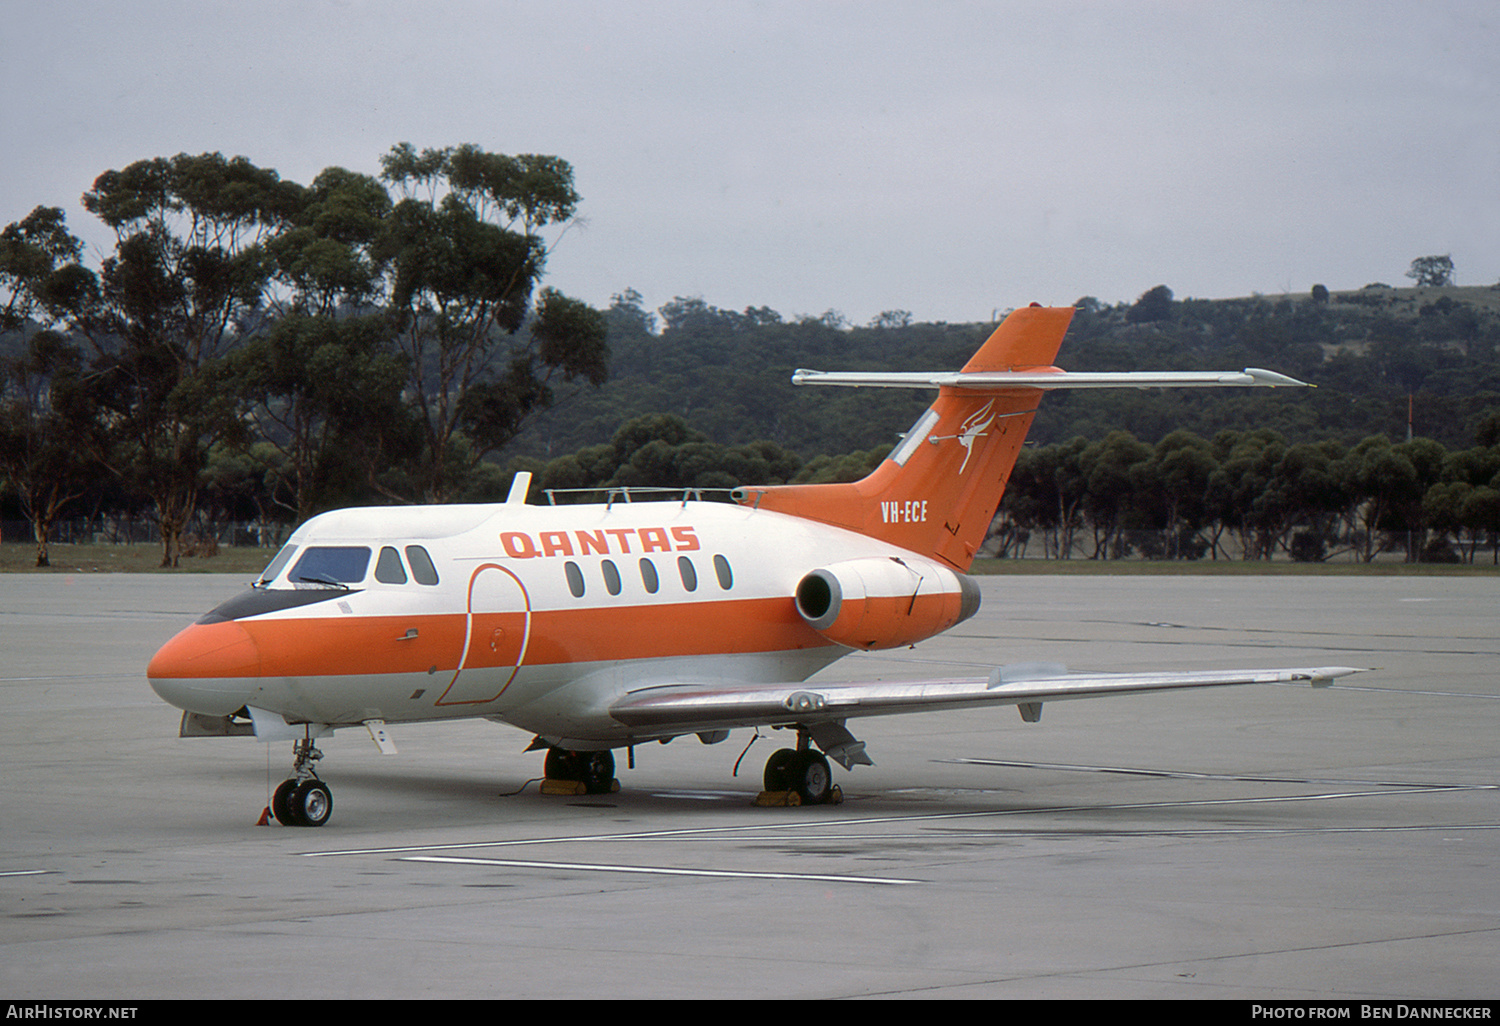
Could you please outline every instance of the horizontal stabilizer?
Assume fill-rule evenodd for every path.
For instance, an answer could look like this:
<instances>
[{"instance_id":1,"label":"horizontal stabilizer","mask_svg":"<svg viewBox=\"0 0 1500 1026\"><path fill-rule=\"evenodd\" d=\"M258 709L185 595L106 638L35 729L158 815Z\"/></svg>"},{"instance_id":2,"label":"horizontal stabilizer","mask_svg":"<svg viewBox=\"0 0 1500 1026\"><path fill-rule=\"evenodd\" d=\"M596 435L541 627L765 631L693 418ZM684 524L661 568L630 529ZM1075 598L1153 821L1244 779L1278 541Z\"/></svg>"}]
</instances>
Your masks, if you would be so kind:
<instances>
[{"instance_id":1,"label":"horizontal stabilizer","mask_svg":"<svg viewBox=\"0 0 1500 1026\"><path fill-rule=\"evenodd\" d=\"M994 391L1021 388L1057 390L1105 388L1209 387L1314 387L1307 383L1275 372L1258 368L1247 368L1241 371L1067 372L1054 368L1009 371L888 373L878 372L825 372L798 368L791 380L796 385L831 385L853 387L932 388L948 387Z\"/></svg>"}]
</instances>

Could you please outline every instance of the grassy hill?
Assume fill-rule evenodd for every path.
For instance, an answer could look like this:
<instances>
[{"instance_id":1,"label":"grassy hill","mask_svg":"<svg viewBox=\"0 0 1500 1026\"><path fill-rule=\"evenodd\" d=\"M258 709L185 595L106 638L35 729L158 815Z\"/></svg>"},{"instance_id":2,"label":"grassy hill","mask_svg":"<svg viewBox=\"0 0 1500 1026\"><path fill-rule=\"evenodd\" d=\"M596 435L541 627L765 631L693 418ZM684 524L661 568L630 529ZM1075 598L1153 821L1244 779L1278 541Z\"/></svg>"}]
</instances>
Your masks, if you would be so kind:
<instances>
[{"instance_id":1,"label":"grassy hill","mask_svg":"<svg viewBox=\"0 0 1500 1026\"><path fill-rule=\"evenodd\" d=\"M1379 288L1333 292L1321 303L1308 294L1174 301L1161 318L1140 319L1134 305L1082 300L1058 363L1068 370L1217 369L1263 366L1316 383L1319 389L1250 393L1212 390L1054 394L1045 401L1031 435L1036 442L1059 442L1080 434L1093 439L1122 426L1150 443L1181 427L1210 438L1217 430L1273 427L1294 440L1338 439L1351 442L1376 433L1405 437L1410 396L1416 434L1432 436L1449 446L1470 446L1478 422L1500 403L1500 287ZM547 458L607 441L623 422L644 414L674 412L716 442L728 445L768 438L808 459L887 445L915 419L930 397L902 390L795 389L788 383L792 369L957 369L994 327L990 324L913 324L849 329L820 319L786 322L770 310L724 311L692 299L664 307L663 328L650 332L654 316L631 306L611 309L612 378L599 390L578 390L532 421L507 454Z\"/></svg>"}]
</instances>

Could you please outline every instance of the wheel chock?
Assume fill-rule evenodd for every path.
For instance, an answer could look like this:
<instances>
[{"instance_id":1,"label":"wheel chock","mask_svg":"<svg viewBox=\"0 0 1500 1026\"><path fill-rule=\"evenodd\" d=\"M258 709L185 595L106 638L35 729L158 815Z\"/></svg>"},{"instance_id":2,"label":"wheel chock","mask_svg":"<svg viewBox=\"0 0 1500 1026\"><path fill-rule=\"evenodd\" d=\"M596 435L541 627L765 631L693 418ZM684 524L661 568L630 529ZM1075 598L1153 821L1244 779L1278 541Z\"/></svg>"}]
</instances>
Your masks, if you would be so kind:
<instances>
[{"instance_id":1,"label":"wheel chock","mask_svg":"<svg viewBox=\"0 0 1500 1026\"><path fill-rule=\"evenodd\" d=\"M755 801L756 807L797 807L803 804L800 793L796 791L764 791L759 793ZM837 784L831 788L825 804L840 805L843 800L843 792Z\"/></svg>"},{"instance_id":2,"label":"wheel chock","mask_svg":"<svg viewBox=\"0 0 1500 1026\"><path fill-rule=\"evenodd\" d=\"M587 791L585 784L579 781L544 778L539 789L542 794L570 796L578 796L585 795Z\"/></svg>"},{"instance_id":3,"label":"wheel chock","mask_svg":"<svg viewBox=\"0 0 1500 1026\"><path fill-rule=\"evenodd\" d=\"M273 821L272 814L270 807L266 805L256 825L261 826L271 825Z\"/></svg>"},{"instance_id":4,"label":"wheel chock","mask_svg":"<svg viewBox=\"0 0 1500 1026\"><path fill-rule=\"evenodd\" d=\"M589 793L586 784L581 781L543 778L540 788L542 794L569 796L582 796ZM611 785L608 793L618 793L621 788L620 781L616 778L611 780Z\"/></svg>"}]
</instances>

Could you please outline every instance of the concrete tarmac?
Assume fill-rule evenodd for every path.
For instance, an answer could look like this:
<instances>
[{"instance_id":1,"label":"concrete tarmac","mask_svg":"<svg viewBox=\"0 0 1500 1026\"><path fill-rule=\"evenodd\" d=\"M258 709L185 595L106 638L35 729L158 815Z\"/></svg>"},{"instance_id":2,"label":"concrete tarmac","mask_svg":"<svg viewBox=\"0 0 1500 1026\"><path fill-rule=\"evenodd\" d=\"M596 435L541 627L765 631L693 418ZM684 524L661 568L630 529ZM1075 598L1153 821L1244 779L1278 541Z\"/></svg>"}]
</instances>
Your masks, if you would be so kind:
<instances>
[{"instance_id":1,"label":"concrete tarmac","mask_svg":"<svg viewBox=\"0 0 1500 1026\"><path fill-rule=\"evenodd\" d=\"M1008 708L850 721L878 765L835 774L847 797L841 806L765 810L752 806L765 760L788 736L753 738L746 730L711 748L692 738L637 749L635 770L619 754L620 793L588 799L540 795L541 754L521 752L530 737L486 722L393 727L400 755L382 756L361 729L319 742L336 809L321 830L255 825L271 789L290 770L291 746L247 739L178 739L178 714L150 691L143 669L156 646L245 583L225 576L0 576L0 996L7 1000L201 998L1156 998L1353 1001L1500 997L1500 578L985 577L983 611L946 636L900 652L851 656L823 673L823 679L896 679L978 673L998 663L1041 660L1092 671L1334 665L1378 667L1326 690L1277 685L1048 704L1035 725Z\"/></svg>"}]
</instances>

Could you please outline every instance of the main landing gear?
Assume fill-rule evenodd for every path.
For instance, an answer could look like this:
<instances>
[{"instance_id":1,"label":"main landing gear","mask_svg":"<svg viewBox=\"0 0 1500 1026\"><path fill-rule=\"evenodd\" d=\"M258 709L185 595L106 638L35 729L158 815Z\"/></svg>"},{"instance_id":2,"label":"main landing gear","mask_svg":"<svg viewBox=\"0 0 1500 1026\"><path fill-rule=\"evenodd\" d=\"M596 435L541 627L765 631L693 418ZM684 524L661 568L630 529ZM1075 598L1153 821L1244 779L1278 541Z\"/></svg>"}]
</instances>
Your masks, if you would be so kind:
<instances>
[{"instance_id":1,"label":"main landing gear","mask_svg":"<svg viewBox=\"0 0 1500 1026\"><path fill-rule=\"evenodd\" d=\"M323 757L310 738L294 741L294 763L293 776L280 784L273 794L270 809L278 822L287 825L316 827L325 824L331 816L333 801L330 788L317 777L312 765Z\"/></svg>"},{"instance_id":2,"label":"main landing gear","mask_svg":"<svg viewBox=\"0 0 1500 1026\"><path fill-rule=\"evenodd\" d=\"M576 751L553 747L548 749L544 765L545 780L542 786L543 793L582 795L612 794L620 788L615 776L615 762L611 751Z\"/></svg>"},{"instance_id":3,"label":"main landing gear","mask_svg":"<svg viewBox=\"0 0 1500 1026\"><path fill-rule=\"evenodd\" d=\"M792 806L842 803L842 790L833 783L829 756L812 747L810 732L799 726L797 747L778 750L768 759L763 776L764 790L755 801L761 806ZM609 794L619 790L619 781L614 778L615 762L610 750L580 751L548 746L538 737L529 750L546 747L542 793L568 796ZM840 748L834 747L832 755L847 766ZM829 735L837 742L839 735ZM861 756L858 761L869 762Z\"/></svg>"},{"instance_id":4,"label":"main landing gear","mask_svg":"<svg viewBox=\"0 0 1500 1026\"><path fill-rule=\"evenodd\" d=\"M806 805L842 802L842 790L833 784L830 764L825 755L809 746L805 737L799 737L798 749L780 749L771 755L766 765L763 778L764 790L757 799L757 805Z\"/></svg>"}]
</instances>

